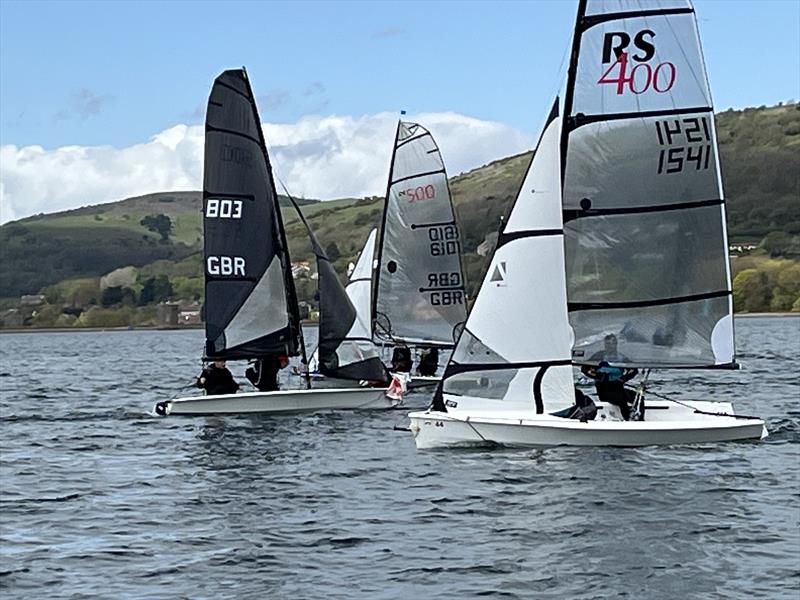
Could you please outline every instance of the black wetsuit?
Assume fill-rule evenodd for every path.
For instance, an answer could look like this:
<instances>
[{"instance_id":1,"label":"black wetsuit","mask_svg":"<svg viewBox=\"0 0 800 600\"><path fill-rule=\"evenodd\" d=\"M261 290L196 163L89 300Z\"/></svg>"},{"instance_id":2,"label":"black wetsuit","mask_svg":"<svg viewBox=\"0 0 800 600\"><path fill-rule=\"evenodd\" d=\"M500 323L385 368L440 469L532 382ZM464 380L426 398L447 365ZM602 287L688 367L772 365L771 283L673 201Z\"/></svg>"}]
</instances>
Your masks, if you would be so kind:
<instances>
[{"instance_id":1,"label":"black wetsuit","mask_svg":"<svg viewBox=\"0 0 800 600\"><path fill-rule=\"evenodd\" d=\"M204 368L199 378L197 379L196 386L204 389L208 395L213 395L232 394L237 392L239 386L235 381L230 371L226 368L217 368L215 365L211 364ZM204 382L200 381L204 378Z\"/></svg>"},{"instance_id":2,"label":"black wetsuit","mask_svg":"<svg viewBox=\"0 0 800 600\"><path fill-rule=\"evenodd\" d=\"M411 371L412 365L411 353L408 347L401 346L394 348L391 364L391 370L395 372L405 372L407 373Z\"/></svg>"},{"instance_id":3,"label":"black wetsuit","mask_svg":"<svg viewBox=\"0 0 800 600\"><path fill-rule=\"evenodd\" d=\"M434 376L438 368L438 360L439 356L438 349L433 348L422 355L418 367L419 376Z\"/></svg>"},{"instance_id":4,"label":"black wetsuit","mask_svg":"<svg viewBox=\"0 0 800 600\"><path fill-rule=\"evenodd\" d=\"M272 356L259 359L245 371L245 375L250 382L260 391L268 392L269 391L276 391L279 389L278 380L278 373L281 368L281 363L278 357Z\"/></svg>"}]
</instances>

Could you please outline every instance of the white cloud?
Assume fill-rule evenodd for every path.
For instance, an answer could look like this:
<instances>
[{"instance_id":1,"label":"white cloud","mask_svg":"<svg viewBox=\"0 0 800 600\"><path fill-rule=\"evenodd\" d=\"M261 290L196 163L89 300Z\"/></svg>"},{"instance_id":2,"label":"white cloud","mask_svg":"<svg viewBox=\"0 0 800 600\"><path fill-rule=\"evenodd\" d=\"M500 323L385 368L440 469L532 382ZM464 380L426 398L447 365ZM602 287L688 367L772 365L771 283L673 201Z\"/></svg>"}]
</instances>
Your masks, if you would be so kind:
<instances>
[{"instance_id":1,"label":"white cloud","mask_svg":"<svg viewBox=\"0 0 800 600\"><path fill-rule=\"evenodd\" d=\"M200 189L202 180L203 127L177 125L155 135L148 142L120 149L107 146L67 146L51 150L36 146L0 146L0 224L42 212L48 213L155 192ZM275 174L284 181L294 196L327 199L384 194L396 117L388 112L357 117L341 116L305 117L292 124L264 124L265 133ZM480 120L453 113L426 113L406 117L422 123L432 132L440 147L450 175L474 168L490 161L526 150L534 144L532 136L499 123Z\"/></svg>"}]
</instances>

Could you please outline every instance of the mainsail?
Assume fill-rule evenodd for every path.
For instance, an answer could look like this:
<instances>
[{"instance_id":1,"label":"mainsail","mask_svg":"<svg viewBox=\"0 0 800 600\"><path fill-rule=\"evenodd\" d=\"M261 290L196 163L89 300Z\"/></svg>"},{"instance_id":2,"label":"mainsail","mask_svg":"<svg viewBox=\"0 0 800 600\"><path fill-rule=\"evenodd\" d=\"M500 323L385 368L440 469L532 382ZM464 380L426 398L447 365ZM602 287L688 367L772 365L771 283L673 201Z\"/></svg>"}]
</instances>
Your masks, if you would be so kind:
<instances>
[{"instance_id":1,"label":"mainsail","mask_svg":"<svg viewBox=\"0 0 800 600\"><path fill-rule=\"evenodd\" d=\"M466 319L464 281L461 267L459 230L455 221L444 164L438 148L430 133L419 124L400 121L397 129L378 249L378 265L373 300L376 338L387 342L432 346L453 346L456 327Z\"/></svg>"},{"instance_id":2,"label":"mainsail","mask_svg":"<svg viewBox=\"0 0 800 600\"><path fill-rule=\"evenodd\" d=\"M539 413L556 411L571 405L573 401L570 333L567 310L564 258L564 243L560 197L560 141L561 121L556 100L508 218L503 225L493 257L444 375L442 385L434 397L433 409L447 410L442 392L448 394L450 407L488 411L508 410Z\"/></svg>"},{"instance_id":3,"label":"mainsail","mask_svg":"<svg viewBox=\"0 0 800 600\"><path fill-rule=\"evenodd\" d=\"M573 356L576 363L598 363L606 336L614 334L619 341L618 365L655 367L692 367L731 366L734 362L732 302L724 205L713 109L692 5L686 0L662 0L645 3L635 0L580 0L565 97L563 200L570 319L575 336Z\"/></svg>"},{"instance_id":4,"label":"mainsail","mask_svg":"<svg viewBox=\"0 0 800 600\"><path fill-rule=\"evenodd\" d=\"M331 263L297 204L290 198L308 233L313 253L315 254L318 276L320 310L319 333L319 343L316 355L319 372L325 376L351 380L388 381L388 374L371 339L369 322L364 320L354 306L348 293L343 286Z\"/></svg>"},{"instance_id":5,"label":"mainsail","mask_svg":"<svg viewBox=\"0 0 800 600\"><path fill-rule=\"evenodd\" d=\"M299 346L300 321L284 231L265 143L252 91L246 72L241 69L224 71L215 81L209 98L206 118L203 199L206 340L205 357L209 359L248 359L273 354L297 355Z\"/></svg>"}]
</instances>

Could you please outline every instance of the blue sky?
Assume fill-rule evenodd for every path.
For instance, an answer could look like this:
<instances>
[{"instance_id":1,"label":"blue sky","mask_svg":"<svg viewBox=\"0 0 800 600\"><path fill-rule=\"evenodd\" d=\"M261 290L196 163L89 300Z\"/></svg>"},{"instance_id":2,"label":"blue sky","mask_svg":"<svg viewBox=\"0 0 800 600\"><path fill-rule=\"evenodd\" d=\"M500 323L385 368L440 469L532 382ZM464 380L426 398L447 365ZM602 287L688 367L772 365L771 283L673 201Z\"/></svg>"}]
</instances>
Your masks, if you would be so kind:
<instances>
[{"instance_id":1,"label":"blue sky","mask_svg":"<svg viewBox=\"0 0 800 600\"><path fill-rule=\"evenodd\" d=\"M0 223L33 214L110 201L149 192L199 188L202 175L202 124L211 81L225 68L247 66L255 90L274 166L296 195L322 199L383 193L394 127L400 108L430 128L439 143L451 175L530 148L562 80L576 9L574 0L442 2L157 2L0 1ZM695 0L712 91L717 109L768 104L800 98L800 0Z\"/></svg>"},{"instance_id":2,"label":"blue sky","mask_svg":"<svg viewBox=\"0 0 800 600\"><path fill-rule=\"evenodd\" d=\"M449 111L501 122L534 134L557 86L574 18L575 2L232 2L20 2L4 0L0 4L0 134L4 144L45 146L108 144L119 148L140 141L176 123L200 123L211 80L224 68L246 64L255 87L264 121L288 123L306 114L358 115L383 111ZM767 104L800 96L800 4L797 0L757 1L697 0L696 5L715 103L720 108Z\"/></svg>"}]
</instances>

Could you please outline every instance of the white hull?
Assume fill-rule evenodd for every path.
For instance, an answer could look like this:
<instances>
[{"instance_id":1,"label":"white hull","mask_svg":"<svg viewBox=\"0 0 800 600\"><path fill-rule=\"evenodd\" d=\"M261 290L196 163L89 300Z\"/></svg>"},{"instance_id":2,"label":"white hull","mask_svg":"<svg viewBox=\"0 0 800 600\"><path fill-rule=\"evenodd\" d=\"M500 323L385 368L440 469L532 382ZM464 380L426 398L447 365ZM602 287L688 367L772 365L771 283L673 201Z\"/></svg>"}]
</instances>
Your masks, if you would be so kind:
<instances>
[{"instance_id":1,"label":"white hull","mask_svg":"<svg viewBox=\"0 0 800 600\"><path fill-rule=\"evenodd\" d=\"M256 392L224 395L181 398L156 404L156 413L164 416L173 415L199 416L204 415L225 415L259 413L299 413L325 410L360 409L388 409L396 406L401 402L387 397L385 388L331 388L321 389L282 390L273 392Z\"/></svg>"},{"instance_id":2,"label":"white hull","mask_svg":"<svg viewBox=\"0 0 800 600\"><path fill-rule=\"evenodd\" d=\"M600 416L611 410L600 403L597 420L584 422L545 415L487 413L467 415L432 411L410 413L411 429L418 449L423 449L491 445L522 447L566 445L579 446L640 446L705 443L762 439L767 436L764 420L700 414L694 412L694 408L707 412L734 414L730 403L704 402L686 402L691 408L668 402L647 401L645 421L627 421L604 419Z\"/></svg>"}]
</instances>

